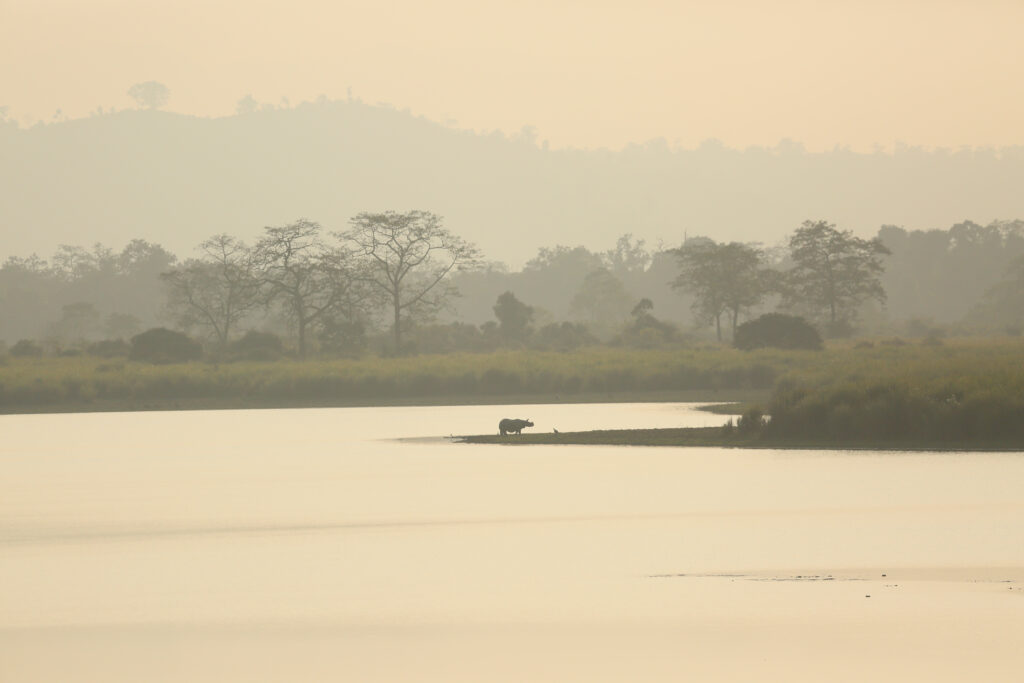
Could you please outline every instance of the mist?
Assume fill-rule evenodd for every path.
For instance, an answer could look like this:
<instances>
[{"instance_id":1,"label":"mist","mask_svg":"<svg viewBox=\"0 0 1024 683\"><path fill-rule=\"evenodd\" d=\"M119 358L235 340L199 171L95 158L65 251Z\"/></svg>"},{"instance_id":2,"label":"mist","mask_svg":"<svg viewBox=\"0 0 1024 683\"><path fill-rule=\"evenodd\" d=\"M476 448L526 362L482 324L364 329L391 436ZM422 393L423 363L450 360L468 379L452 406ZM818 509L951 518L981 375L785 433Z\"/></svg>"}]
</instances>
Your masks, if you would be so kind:
<instances>
[{"instance_id":1,"label":"mist","mask_svg":"<svg viewBox=\"0 0 1024 683\"><path fill-rule=\"evenodd\" d=\"M514 135L476 133L446 126L398 109L353 101L318 101L286 107L251 104L244 114L204 119L154 110L127 110L26 128L0 123L0 181L6 187L0 222L8 227L1 256L51 253L61 244L102 243L117 245L139 237L185 255L207 236L225 231L251 241L264 228L306 216L338 231L359 211L426 209L443 215L451 229L478 244L487 256L519 268L556 234L558 242L600 249L627 232L654 245L676 246L688 235L707 235L719 240L776 244L807 218L826 218L865 237L887 224L914 230L942 229L969 218L982 224L1024 216L1024 148L935 150L903 146L892 152L858 153L842 149L813 153L788 140L769 148L733 149L711 140L694 149L679 148L659 139L617 150L551 149L529 127Z\"/></svg>"},{"instance_id":2,"label":"mist","mask_svg":"<svg viewBox=\"0 0 1024 683\"><path fill-rule=\"evenodd\" d=\"M1024 537L1024 47L1021 0L845 2L841 0L591 1L352 0L0 0L0 681L45 682L510 681L990 681L1020 680Z\"/></svg>"}]
</instances>

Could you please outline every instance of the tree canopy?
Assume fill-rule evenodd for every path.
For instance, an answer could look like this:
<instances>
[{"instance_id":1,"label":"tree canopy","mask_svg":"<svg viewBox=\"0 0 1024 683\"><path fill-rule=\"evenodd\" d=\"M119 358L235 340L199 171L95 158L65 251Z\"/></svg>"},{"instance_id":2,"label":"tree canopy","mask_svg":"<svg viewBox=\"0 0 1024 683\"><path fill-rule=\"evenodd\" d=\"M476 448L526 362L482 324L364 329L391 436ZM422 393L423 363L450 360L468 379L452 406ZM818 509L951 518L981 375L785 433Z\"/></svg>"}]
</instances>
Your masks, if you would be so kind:
<instances>
[{"instance_id":1,"label":"tree canopy","mask_svg":"<svg viewBox=\"0 0 1024 683\"><path fill-rule=\"evenodd\" d=\"M784 278L782 291L784 303L791 310L805 310L812 318L825 320L833 331L842 326L848 326L857 316L857 308L867 300L886 301L886 295L880 277L884 270L882 257L891 253L880 239L864 240L825 221L805 221L789 239L790 254L794 265Z\"/></svg>"},{"instance_id":2,"label":"tree canopy","mask_svg":"<svg viewBox=\"0 0 1024 683\"><path fill-rule=\"evenodd\" d=\"M734 336L741 312L759 304L764 298L768 279L767 270L764 266L762 253L754 246L734 242L720 244L706 238L694 238L685 242L675 253L679 262L680 273L671 285L676 288L690 293L695 297L691 308L699 321L715 324L717 339L722 340L721 317L728 314Z\"/></svg>"},{"instance_id":3,"label":"tree canopy","mask_svg":"<svg viewBox=\"0 0 1024 683\"><path fill-rule=\"evenodd\" d=\"M362 212L350 220L350 229L338 236L353 245L355 253L367 262L363 277L373 289L386 300L391 308L395 349L400 352L402 346L402 327L405 320L430 316L445 305L448 299L457 293L448 277L452 272L476 266L479 262L479 249L445 228L441 217L431 212L414 210L404 213L390 211L379 213Z\"/></svg>"}]
</instances>

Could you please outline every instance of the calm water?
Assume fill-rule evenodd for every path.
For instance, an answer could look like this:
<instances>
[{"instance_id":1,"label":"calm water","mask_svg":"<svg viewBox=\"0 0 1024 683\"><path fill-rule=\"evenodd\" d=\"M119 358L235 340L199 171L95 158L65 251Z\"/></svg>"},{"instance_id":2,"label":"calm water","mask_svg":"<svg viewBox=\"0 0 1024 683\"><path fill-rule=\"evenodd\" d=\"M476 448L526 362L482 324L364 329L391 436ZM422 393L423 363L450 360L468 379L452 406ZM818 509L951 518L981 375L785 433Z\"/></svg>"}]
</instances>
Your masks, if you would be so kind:
<instances>
[{"instance_id":1,"label":"calm water","mask_svg":"<svg viewBox=\"0 0 1024 683\"><path fill-rule=\"evenodd\" d=\"M951 680L1019 681L1024 658L1024 455L737 450L552 446L518 447L452 444L443 436L494 431L500 417L534 418L536 430L718 425L723 418L679 404L377 408L21 416L0 416L0 681L350 681Z\"/></svg>"}]
</instances>

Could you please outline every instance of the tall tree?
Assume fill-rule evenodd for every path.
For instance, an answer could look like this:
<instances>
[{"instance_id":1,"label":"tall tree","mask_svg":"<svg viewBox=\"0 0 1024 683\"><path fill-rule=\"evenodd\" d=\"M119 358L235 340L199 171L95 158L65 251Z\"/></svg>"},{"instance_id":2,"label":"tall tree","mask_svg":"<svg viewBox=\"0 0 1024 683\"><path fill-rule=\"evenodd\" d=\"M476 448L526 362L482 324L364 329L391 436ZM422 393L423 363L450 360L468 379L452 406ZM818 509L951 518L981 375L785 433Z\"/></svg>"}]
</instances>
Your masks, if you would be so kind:
<instances>
[{"instance_id":1,"label":"tall tree","mask_svg":"<svg viewBox=\"0 0 1024 683\"><path fill-rule=\"evenodd\" d=\"M604 327L620 325L628 318L635 300L625 287L621 280L604 267L595 270L587 275L570 303L570 312L575 316Z\"/></svg>"},{"instance_id":2,"label":"tall tree","mask_svg":"<svg viewBox=\"0 0 1024 683\"><path fill-rule=\"evenodd\" d=\"M883 304L887 298L880 279L884 269L882 257L891 253L880 239L866 240L856 237L849 231L842 231L826 221L805 221L789 240L790 255L794 265L783 280L783 295L785 305L790 308L807 310L813 316L826 319L833 331L855 319L858 306L871 298Z\"/></svg>"},{"instance_id":3,"label":"tall tree","mask_svg":"<svg viewBox=\"0 0 1024 683\"><path fill-rule=\"evenodd\" d=\"M237 323L250 311L260 303L260 283L255 272L254 251L242 242L224 233L204 241L199 247L203 257L189 260L177 268L161 275L168 286L168 306L177 315L180 324L186 327L195 325L209 329L217 339L221 347L226 346Z\"/></svg>"},{"instance_id":4,"label":"tall tree","mask_svg":"<svg viewBox=\"0 0 1024 683\"><path fill-rule=\"evenodd\" d=\"M967 321L976 325L993 330L997 329L1019 335L1024 324L1024 255L1014 260L1005 270L1002 279L990 287L982 298L968 314Z\"/></svg>"},{"instance_id":5,"label":"tall tree","mask_svg":"<svg viewBox=\"0 0 1024 683\"><path fill-rule=\"evenodd\" d=\"M62 317L51 326L52 335L65 342L81 342L94 338L99 331L101 316L92 303L79 301L62 306Z\"/></svg>"},{"instance_id":6,"label":"tall tree","mask_svg":"<svg viewBox=\"0 0 1024 683\"><path fill-rule=\"evenodd\" d=\"M511 291L506 291L498 297L493 309L495 316L499 322L498 330L502 337L509 341L524 341L531 332L530 326L533 318L534 312L533 308L520 301Z\"/></svg>"},{"instance_id":7,"label":"tall tree","mask_svg":"<svg viewBox=\"0 0 1024 683\"><path fill-rule=\"evenodd\" d=\"M444 228L441 216L429 212L416 210L407 212L360 213L350 220L350 229L339 236L355 246L356 253L367 261L366 280L388 303L392 315L395 351L402 349L402 328L405 320L419 316L429 316L442 308L457 291L447 278L452 272L475 266L479 261L479 251L475 246Z\"/></svg>"},{"instance_id":8,"label":"tall tree","mask_svg":"<svg viewBox=\"0 0 1024 683\"><path fill-rule=\"evenodd\" d=\"M614 249L606 251L603 256L605 261L612 272L620 277L630 273L642 273L652 261L652 254L645 247L645 240L641 239L634 240L632 233L627 233L618 238Z\"/></svg>"},{"instance_id":9,"label":"tall tree","mask_svg":"<svg viewBox=\"0 0 1024 683\"><path fill-rule=\"evenodd\" d=\"M358 284L357 272L350 253L342 248L329 246L321 239L322 227L317 223L303 218L286 226L266 228L264 237L256 244L254 256L267 305L280 305L286 316L295 326L299 357L305 357L310 329L332 315L349 316L364 303Z\"/></svg>"},{"instance_id":10,"label":"tall tree","mask_svg":"<svg viewBox=\"0 0 1024 683\"><path fill-rule=\"evenodd\" d=\"M674 288L691 293L695 297L692 309L697 318L703 322L714 323L718 341L722 340L722 316L727 314L734 337L741 312L759 304L764 298L770 273L765 267L762 252L753 246L739 243L720 244L706 238L694 238L686 242L675 252L681 272L671 284Z\"/></svg>"}]
</instances>

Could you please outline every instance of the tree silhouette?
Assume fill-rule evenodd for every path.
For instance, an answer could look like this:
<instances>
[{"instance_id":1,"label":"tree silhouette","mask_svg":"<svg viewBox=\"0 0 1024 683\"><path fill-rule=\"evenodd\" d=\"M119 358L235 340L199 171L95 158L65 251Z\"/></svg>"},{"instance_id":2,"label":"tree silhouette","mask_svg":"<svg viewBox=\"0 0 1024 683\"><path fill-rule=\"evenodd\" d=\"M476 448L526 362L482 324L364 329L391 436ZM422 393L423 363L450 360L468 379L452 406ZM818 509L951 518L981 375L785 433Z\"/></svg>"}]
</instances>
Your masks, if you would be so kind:
<instances>
[{"instance_id":1,"label":"tree silhouette","mask_svg":"<svg viewBox=\"0 0 1024 683\"><path fill-rule=\"evenodd\" d=\"M199 245L204 257L189 260L177 268L161 275L169 289L169 306L177 315L180 323L186 327L196 325L210 329L216 337L221 348L227 345L235 325L259 303L260 284L255 271L254 251L238 240L225 234L219 234Z\"/></svg>"},{"instance_id":2,"label":"tree silhouette","mask_svg":"<svg viewBox=\"0 0 1024 683\"><path fill-rule=\"evenodd\" d=\"M511 341L524 341L531 333L530 327L533 317L533 308L518 300L511 291L507 291L499 296L493 308L495 316L499 321L499 331L502 337Z\"/></svg>"},{"instance_id":3,"label":"tree silhouette","mask_svg":"<svg viewBox=\"0 0 1024 683\"><path fill-rule=\"evenodd\" d=\"M149 109L158 109L165 105L169 101L170 91L164 84L154 81L133 84L126 93L135 100L139 107Z\"/></svg>"},{"instance_id":4,"label":"tree silhouette","mask_svg":"<svg viewBox=\"0 0 1024 683\"><path fill-rule=\"evenodd\" d=\"M306 357L309 330L330 316L353 317L364 301L359 285L360 280L350 253L343 249L327 245L321 238L322 227L317 223L303 218L286 226L266 228L264 237L256 244L254 258L267 303L280 305L287 317L295 324L299 356Z\"/></svg>"},{"instance_id":5,"label":"tree silhouette","mask_svg":"<svg viewBox=\"0 0 1024 683\"><path fill-rule=\"evenodd\" d=\"M706 238L694 238L675 251L681 272L671 284L675 288L692 293L695 298L692 309L699 320L715 323L717 339L722 341L721 316L728 313L734 336L741 311L758 305L764 298L768 276L761 251L751 246L739 243L720 244Z\"/></svg>"},{"instance_id":6,"label":"tree silhouette","mask_svg":"<svg viewBox=\"0 0 1024 683\"><path fill-rule=\"evenodd\" d=\"M444 306L457 290L445 280L454 271L475 266L479 261L479 251L475 246L444 228L441 217L430 212L416 210L407 212L361 213L350 219L351 229L339 236L355 245L356 253L367 261L366 278L370 285L388 301L393 318L393 332L396 353L402 351L402 319L432 314Z\"/></svg>"},{"instance_id":7,"label":"tree silhouette","mask_svg":"<svg viewBox=\"0 0 1024 683\"><path fill-rule=\"evenodd\" d=\"M856 316L856 308L870 298L885 303L886 295L880 280L883 271L882 256L892 253L879 239L866 240L853 236L850 231L841 231L825 221L805 221L789 240L791 257L795 265L786 275L783 281L783 299L788 308L805 310L819 318L825 317L834 333L841 326L848 325Z\"/></svg>"}]
</instances>

